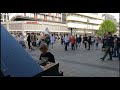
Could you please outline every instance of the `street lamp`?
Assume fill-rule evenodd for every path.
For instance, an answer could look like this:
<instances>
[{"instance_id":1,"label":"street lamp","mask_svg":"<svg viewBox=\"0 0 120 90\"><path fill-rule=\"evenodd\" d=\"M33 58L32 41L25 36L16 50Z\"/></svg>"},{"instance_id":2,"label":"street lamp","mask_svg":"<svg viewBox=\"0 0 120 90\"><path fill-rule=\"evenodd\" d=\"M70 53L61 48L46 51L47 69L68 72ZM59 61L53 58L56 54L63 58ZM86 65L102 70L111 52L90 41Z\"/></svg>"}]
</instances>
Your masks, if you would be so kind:
<instances>
[{"instance_id":1,"label":"street lamp","mask_svg":"<svg viewBox=\"0 0 120 90\"><path fill-rule=\"evenodd\" d=\"M89 19L87 19L87 27L86 32L88 29L88 25Z\"/></svg>"}]
</instances>

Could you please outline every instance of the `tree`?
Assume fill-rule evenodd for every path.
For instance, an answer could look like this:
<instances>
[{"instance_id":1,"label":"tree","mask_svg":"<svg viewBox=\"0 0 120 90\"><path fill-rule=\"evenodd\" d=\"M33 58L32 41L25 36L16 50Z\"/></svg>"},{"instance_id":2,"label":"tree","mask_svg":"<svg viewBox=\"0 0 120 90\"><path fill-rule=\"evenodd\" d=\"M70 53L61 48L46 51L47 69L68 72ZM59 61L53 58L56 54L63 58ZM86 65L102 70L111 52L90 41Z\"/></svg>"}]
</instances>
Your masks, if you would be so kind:
<instances>
[{"instance_id":1,"label":"tree","mask_svg":"<svg viewBox=\"0 0 120 90\"><path fill-rule=\"evenodd\" d=\"M97 35L103 36L102 35L106 32L111 32L112 34L116 32L117 31L117 27L114 23L113 21L109 20L105 20L100 26L98 32L97 30Z\"/></svg>"}]
</instances>

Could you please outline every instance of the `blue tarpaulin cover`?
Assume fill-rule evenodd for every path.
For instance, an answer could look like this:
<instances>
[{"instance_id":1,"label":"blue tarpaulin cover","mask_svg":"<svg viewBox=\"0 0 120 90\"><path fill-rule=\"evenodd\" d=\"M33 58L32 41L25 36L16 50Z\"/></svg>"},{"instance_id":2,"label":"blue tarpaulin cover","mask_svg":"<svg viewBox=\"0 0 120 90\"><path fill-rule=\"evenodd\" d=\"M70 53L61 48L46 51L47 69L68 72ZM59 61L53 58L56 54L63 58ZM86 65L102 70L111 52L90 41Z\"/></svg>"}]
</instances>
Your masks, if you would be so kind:
<instances>
[{"instance_id":1,"label":"blue tarpaulin cover","mask_svg":"<svg viewBox=\"0 0 120 90\"><path fill-rule=\"evenodd\" d=\"M1 43L0 41L1 47L1 70L4 75L5 76L10 75L12 77L31 77L36 75L40 73L41 72L43 72L43 70L39 64L27 53L24 49L15 39L2 25L0 25L1 27Z\"/></svg>"}]
</instances>

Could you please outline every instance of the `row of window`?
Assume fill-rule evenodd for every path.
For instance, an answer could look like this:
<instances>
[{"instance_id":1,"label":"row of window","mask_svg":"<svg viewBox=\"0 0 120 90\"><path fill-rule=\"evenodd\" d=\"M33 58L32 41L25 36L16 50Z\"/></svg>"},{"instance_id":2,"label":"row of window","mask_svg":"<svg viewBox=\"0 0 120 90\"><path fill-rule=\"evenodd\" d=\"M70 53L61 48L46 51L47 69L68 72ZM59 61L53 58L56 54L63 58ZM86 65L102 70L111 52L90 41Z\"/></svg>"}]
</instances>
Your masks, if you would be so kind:
<instances>
[{"instance_id":1,"label":"row of window","mask_svg":"<svg viewBox=\"0 0 120 90\"><path fill-rule=\"evenodd\" d=\"M9 24L9 29L12 30L22 30L22 24L20 23L16 23L18 24Z\"/></svg>"},{"instance_id":2,"label":"row of window","mask_svg":"<svg viewBox=\"0 0 120 90\"><path fill-rule=\"evenodd\" d=\"M10 19L9 18L8 14L2 14L0 15L1 21L5 21Z\"/></svg>"},{"instance_id":3,"label":"row of window","mask_svg":"<svg viewBox=\"0 0 120 90\"><path fill-rule=\"evenodd\" d=\"M66 26L62 26L50 25L46 25L32 24L24 24L23 28L21 23L17 23L19 24L9 24L9 30L24 30L22 29L27 30L45 30L45 28L47 28L51 31L54 30L52 31L58 30L56 31L63 30L67 30L67 27ZM5 24L5 26L6 26L6 25Z\"/></svg>"},{"instance_id":4,"label":"row of window","mask_svg":"<svg viewBox=\"0 0 120 90\"><path fill-rule=\"evenodd\" d=\"M84 24L85 26L85 24L89 25L98 26L97 24L92 24L80 22L68 21L66 22L71 23L80 24Z\"/></svg>"},{"instance_id":5,"label":"row of window","mask_svg":"<svg viewBox=\"0 0 120 90\"><path fill-rule=\"evenodd\" d=\"M71 14L67 15L70 16L72 16L82 18L86 19L90 20L88 19L95 20L99 20L91 17L88 17L83 15Z\"/></svg>"},{"instance_id":6,"label":"row of window","mask_svg":"<svg viewBox=\"0 0 120 90\"><path fill-rule=\"evenodd\" d=\"M41 13L39 14L46 15L52 16L61 17L61 13Z\"/></svg>"},{"instance_id":7,"label":"row of window","mask_svg":"<svg viewBox=\"0 0 120 90\"><path fill-rule=\"evenodd\" d=\"M43 30L48 27L49 30L64 30L68 28L64 26L49 25L43 25L35 24L33 25L29 24L25 24L24 27L25 30Z\"/></svg>"}]
</instances>

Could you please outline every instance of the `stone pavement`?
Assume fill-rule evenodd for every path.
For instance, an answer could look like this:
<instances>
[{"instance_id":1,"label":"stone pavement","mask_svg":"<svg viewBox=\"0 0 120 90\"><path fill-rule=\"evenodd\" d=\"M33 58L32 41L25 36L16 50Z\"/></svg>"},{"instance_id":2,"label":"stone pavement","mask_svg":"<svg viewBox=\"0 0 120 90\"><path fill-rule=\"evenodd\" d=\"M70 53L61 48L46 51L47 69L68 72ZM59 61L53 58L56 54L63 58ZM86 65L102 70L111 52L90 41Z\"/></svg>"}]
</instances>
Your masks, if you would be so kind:
<instances>
[{"instance_id":1,"label":"stone pavement","mask_svg":"<svg viewBox=\"0 0 120 90\"><path fill-rule=\"evenodd\" d=\"M65 51L64 50L64 45L61 45L60 42L58 42L54 44L54 48L52 50L50 45L49 50L49 51L54 54L54 55L56 62L59 62L60 68L59 66L59 70L64 72L64 76L67 77L118 77L119 75L119 62L117 58L113 58L113 61L107 61L108 57L106 57L105 61L101 61L100 59L103 55L105 53L101 51L101 45L100 43L99 48L97 51L93 45L91 48L91 50L85 50L83 46L82 46L76 50L75 51L71 50L71 48L69 47L67 52ZM35 59L39 59L40 53L39 48L35 47L34 46L35 51L32 51L27 48L26 51Z\"/></svg>"}]
</instances>

